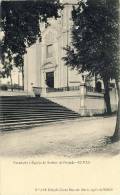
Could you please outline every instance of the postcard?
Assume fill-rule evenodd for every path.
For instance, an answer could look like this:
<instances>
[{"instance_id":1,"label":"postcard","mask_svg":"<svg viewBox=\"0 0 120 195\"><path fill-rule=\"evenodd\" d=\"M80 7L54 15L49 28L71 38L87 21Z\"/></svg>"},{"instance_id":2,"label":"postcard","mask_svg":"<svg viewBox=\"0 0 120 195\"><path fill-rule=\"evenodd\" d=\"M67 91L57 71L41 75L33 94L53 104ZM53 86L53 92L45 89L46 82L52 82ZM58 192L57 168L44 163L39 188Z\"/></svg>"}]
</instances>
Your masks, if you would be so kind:
<instances>
[{"instance_id":1,"label":"postcard","mask_svg":"<svg viewBox=\"0 0 120 195\"><path fill-rule=\"evenodd\" d=\"M120 68L119 63L119 31L119 0L112 1L92 0L45 0L7 1L1 0L0 43L1 50L0 65L0 195L120 195L120 189L120 110L119 93L120 89L119 72Z\"/></svg>"}]
</instances>

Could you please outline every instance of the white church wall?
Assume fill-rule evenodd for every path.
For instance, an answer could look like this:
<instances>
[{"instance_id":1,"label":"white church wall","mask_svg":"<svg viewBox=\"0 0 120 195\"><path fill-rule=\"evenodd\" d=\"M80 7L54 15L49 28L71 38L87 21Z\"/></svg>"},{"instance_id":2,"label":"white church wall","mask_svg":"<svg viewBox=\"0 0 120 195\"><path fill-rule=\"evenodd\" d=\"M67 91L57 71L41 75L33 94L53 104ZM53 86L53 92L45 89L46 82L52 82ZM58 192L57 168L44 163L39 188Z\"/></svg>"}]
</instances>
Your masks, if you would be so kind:
<instances>
[{"instance_id":1,"label":"white church wall","mask_svg":"<svg viewBox=\"0 0 120 195\"><path fill-rule=\"evenodd\" d=\"M57 19L58 20L53 19L49 19L49 22L52 24L47 28L46 29L42 28L42 42L38 44L38 43L28 49L28 53L25 57L25 90L31 91L32 90L32 86L45 88L46 86L46 73L52 71L54 71L54 87L57 88L70 86L74 85L78 85L81 77L65 65L65 63L62 59L66 54L65 50L63 48L70 43L70 34L71 20L71 16L72 4L68 4L70 3L65 1L63 2L66 3L62 12L61 18ZM47 58L46 53L46 46L50 44L54 45L53 46L53 55L51 58Z\"/></svg>"},{"instance_id":2,"label":"white church wall","mask_svg":"<svg viewBox=\"0 0 120 195\"><path fill-rule=\"evenodd\" d=\"M28 49L27 54L25 57L25 62L24 77L25 77L24 86L25 91L32 91L32 87L35 86L37 87L38 81L38 70L36 65L37 61L36 52L36 47L38 46L34 45Z\"/></svg>"}]
</instances>

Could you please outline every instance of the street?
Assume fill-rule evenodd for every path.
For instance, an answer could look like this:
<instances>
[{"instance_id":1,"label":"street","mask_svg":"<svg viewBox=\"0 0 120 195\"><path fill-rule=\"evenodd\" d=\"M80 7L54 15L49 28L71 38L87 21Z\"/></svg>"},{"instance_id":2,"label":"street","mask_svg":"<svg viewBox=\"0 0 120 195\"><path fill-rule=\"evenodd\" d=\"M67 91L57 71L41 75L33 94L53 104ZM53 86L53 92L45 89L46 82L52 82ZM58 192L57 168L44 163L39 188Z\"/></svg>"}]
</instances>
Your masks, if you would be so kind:
<instances>
[{"instance_id":1,"label":"street","mask_svg":"<svg viewBox=\"0 0 120 195\"><path fill-rule=\"evenodd\" d=\"M107 118L102 117L90 118L82 118L69 121L66 121L48 125L29 129L4 132L0 132L0 156L5 157L34 157L49 156L74 157L79 157L85 155L115 155L119 153L120 141L112 144L106 144L105 139L106 136L112 136L115 127L116 117L111 117Z\"/></svg>"}]
</instances>

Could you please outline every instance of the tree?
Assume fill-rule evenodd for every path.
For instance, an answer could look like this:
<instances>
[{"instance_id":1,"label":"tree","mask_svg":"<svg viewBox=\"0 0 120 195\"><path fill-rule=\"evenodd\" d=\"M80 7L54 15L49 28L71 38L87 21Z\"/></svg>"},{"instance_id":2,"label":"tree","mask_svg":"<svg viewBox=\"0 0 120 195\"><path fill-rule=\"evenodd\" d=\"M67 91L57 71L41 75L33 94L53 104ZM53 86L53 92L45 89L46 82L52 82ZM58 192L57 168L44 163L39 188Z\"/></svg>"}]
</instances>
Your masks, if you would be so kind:
<instances>
[{"instance_id":1,"label":"tree","mask_svg":"<svg viewBox=\"0 0 120 195\"><path fill-rule=\"evenodd\" d=\"M73 8L72 16L73 20L72 35L72 45L66 48L67 56L63 59L66 61L66 65L70 65L73 68L77 68L81 72L88 71L92 76L99 75L103 80L105 88L105 99L108 107L110 106L109 89L109 80L114 78L116 83L118 94L119 100L118 109L117 120L115 132L113 137L120 137L120 80L119 75L120 77L119 56L119 42L118 44L119 36L119 9L118 0L103 0L87 0L86 4L85 1L81 0L78 4L78 6Z\"/></svg>"},{"instance_id":2,"label":"tree","mask_svg":"<svg viewBox=\"0 0 120 195\"><path fill-rule=\"evenodd\" d=\"M10 77L11 89L13 90L12 74L13 66L12 61L13 61L10 53L8 51L8 54L4 61L3 69L2 73L2 77L5 78L6 77Z\"/></svg>"},{"instance_id":3,"label":"tree","mask_svg":"<svg viewBox=\"0 0 120 195\"><path fill-rule=\"evenodd\" d=\"M11 55L10 58L12 58L13 63L16 67L20 67L21 71L22 71L23 79L24 81L24 54L27 53L27 47L29 47L36 42L38 38L40 42L41 40L41 33L40 24L41 22L45 22L47 27L47 19L51 17L55 17L56 18L59 16L58 11L62 7L59 2L59 0L35 0L31 1L2 1L1 4L1 21L0 23L1 29L4 33L4 35L1 46L1 51L2 63L4 64L9 55ZM6 68L6 66L3 67Z\"/></svg>"}]
</instances>

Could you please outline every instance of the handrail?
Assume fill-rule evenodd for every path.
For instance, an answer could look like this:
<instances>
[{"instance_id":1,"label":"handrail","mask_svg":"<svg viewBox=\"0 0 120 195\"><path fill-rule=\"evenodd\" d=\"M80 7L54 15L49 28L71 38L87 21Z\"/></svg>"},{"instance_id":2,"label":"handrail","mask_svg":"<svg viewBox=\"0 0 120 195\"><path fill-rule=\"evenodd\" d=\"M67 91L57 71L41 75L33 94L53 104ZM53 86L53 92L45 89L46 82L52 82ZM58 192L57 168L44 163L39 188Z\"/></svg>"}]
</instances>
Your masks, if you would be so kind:
<instances>
[{"instance_id":1,"label":"handrail","mask_svg":"<svg viewBox=\"0 0 120 195\"><path fill-rule=\"evenodd\" d=\"M49 92L47 93L52 92L58 92L71 91L75 91L80 89L80 86L71 86L67 87L55 88L46 88L46 92Z\"/></svg>"},{"instance_id":2,"label":"handrail","mask_svg":"<svg viewBox=\"0 0 120 195\"><path fill-rule=\"evenodd\" d=\"M100 93L104 93L104 89L101 89L101 91L97 91L95 87L90 86L86 86L86 91L88 92L92 92L97 93L95 92Z\"/></svg>"},{"instance_id":3,"label":"handrail","mask_svg":"<svg viewBox=\"0 0 120 195\"><path fill-rule=\"evenodd\" d=\"M12 90L12 91L17 90L22 90L23 91L24 90L23 86L20 86L10 85L2 84L4 85L0 85L0 89L1 91L5 91Z\"/></svg>"},{"instance_id":4,"label":"handrail","mask_svg":"<svg viewBox=\"0 0 120 195\"><path fill-rule=\"evenodd\" d=\"M80 86L70 86L68 87L54 88L46 88L46 92L48 93L53 92L58 92L71 91L76 91L80 90ZM98 92L95 88L95 87L90 86L86 86L85 84L86 92L100 93L104 93L104 89L101 89L101 92Z\"/></svg>"}]
</instances>

